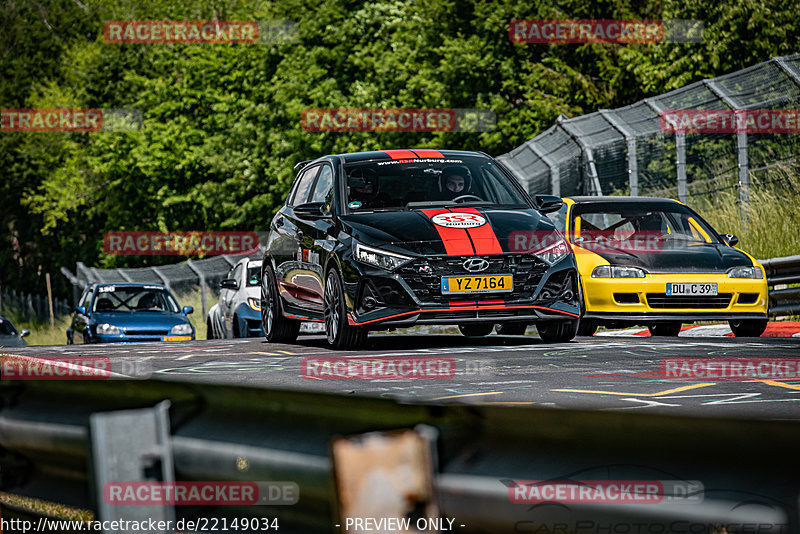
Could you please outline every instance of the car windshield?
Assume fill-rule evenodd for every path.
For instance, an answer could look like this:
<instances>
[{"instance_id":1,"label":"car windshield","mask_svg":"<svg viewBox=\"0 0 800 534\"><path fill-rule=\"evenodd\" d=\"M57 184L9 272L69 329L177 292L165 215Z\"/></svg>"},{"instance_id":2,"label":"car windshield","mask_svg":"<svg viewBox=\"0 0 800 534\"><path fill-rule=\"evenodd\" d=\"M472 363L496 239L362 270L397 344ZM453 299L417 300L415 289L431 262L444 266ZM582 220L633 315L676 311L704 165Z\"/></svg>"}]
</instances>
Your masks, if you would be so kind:
<instances>
[{"instance_id":1,"label":"car windshield","mask_svg":"<svg viewBox=\"0 0 800 534\"><path fill-rule=\"evenodd\" d=\"M574 243L588 243L600 241L614 241L622 243L634 240L657 240L661 242L673 243L679 246L687 244L719 244L716 232L701 219L680 204L667 208L630 205L612 207L589 205L577 205L573 210L570 238Z\"/></svg>"},{"instance_id":2,"label":"car windshield","mask_svg":"<svg viewBox=\"0 0 800 534\"><path fill-rule=\"evenodd\" d=\"M172 295L162 288L155 286L132 287L126 286L102 286L98 288L93 307L94 312L128 312L159 311L175 313L179 312L178 304Z\"/></svg>"},{"instance_id":3,"label":"car windshield","mask_svg":"<svg viewBox=\"0 0 800 534\"><path fill-rule=\"evenodd\" d=\"M371 161L344 165L347 176L347 208L354 212L384 210L394 210L457 205L493 205L515 208L525 208L530 207L524 196L494 162L486 158L466 157L405 159L382 161Z\"/></svg>"},{"instance_id":4,"label":"car windshield","mask_svg":"<svg viewBox=\"0 0 800 534\"><path fill-rule=\"evenodd\" d=\"M17 333L13 325L9 320L0 317L0 336L12 336L17 334Z\"/></svg>"},{"instance_id":5,"label":"car windshield","mask_svg":"<svg viewBox=\"0 0 800 534\"><path fill-rule=\"evenodd\" d=\"M260 265L252 266L252 265L248 267L247 274L247 281L246 279L247 286L260 286L261 269Z\"/></svg>"}]
</instances>

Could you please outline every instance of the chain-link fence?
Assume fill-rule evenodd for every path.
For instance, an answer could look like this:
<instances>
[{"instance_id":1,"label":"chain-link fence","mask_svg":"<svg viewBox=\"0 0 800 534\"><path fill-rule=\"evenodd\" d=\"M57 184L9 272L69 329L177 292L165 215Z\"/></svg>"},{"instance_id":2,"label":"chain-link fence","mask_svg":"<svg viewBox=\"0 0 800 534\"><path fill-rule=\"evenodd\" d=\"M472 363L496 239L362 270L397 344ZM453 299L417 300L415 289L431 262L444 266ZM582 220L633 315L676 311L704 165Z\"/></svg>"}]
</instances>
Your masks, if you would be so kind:
<instances>
[{"instance_id":1,"label":"chain-link fence","mask_svg":"<svg viewBox=\"0 0 800 534\"><path fill-rule=\"evenodd\" d=\"M674 91L614 110L604 110L570 119L561 116L553 127L508 153L498 157L531 193L548 193L561 196L614 194L675 197L684 202L694 195L709 195L724 189L739 188L739 198L744 211L748 201L751 182L756 186L766 170L779 165L800 166L800 127L797 123L800 100L800 54L777 58L731 74L700 81ZM689 124L690 129L670 129L664 119L677 110L692 119L699 110L725 112L735 119L751 120L757 109L766 117L773 116L772 123L743 127L744 122L736 122L736 128L711 128L709 123L698 131ZM774 110L788 110L784 116Z\"/></svg>"}]
</instances>

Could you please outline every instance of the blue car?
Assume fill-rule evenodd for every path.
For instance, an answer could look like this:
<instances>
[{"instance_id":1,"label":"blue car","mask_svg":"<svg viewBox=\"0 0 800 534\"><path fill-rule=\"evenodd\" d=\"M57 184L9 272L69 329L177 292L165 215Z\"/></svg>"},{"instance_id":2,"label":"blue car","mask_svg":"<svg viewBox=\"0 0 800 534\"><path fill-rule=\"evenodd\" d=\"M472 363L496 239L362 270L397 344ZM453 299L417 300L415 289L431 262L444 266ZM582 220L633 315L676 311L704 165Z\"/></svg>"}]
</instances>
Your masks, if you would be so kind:
<instances>
[{"instance_id":1,"label":"blue car","mask_svg":"<svg viewBox=\"0 0 800 534\"><path fill-rule=\"evenodd\" d=\"M175 298L165 286L153 284L115 283L113 284L92 284L84 290L67 333L67 344L73 344L77 335L85 343L164 341L189 341L195 339L195 331L187 316L194 311L190 305L180 308Z\"/></svg>"}]
</instances>

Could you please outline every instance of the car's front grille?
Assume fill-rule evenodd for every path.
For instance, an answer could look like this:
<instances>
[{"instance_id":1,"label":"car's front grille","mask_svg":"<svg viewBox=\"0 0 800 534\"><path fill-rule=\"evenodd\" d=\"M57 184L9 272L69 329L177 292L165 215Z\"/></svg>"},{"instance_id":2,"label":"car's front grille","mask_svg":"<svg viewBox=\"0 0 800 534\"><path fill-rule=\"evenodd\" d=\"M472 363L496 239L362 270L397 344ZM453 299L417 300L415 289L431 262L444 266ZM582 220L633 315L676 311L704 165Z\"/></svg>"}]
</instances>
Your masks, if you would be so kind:
<instances>
[{"instance_id":1,"label":"car's front grille","mask_svg":"<svg viewBox=\"0 0 800 534\"><path fill-rule=\"evenodd\" d=\"M169 330L139 330L131 328L124 328L124 335L137 335L154 336L165 336L169 334Z\"/></svg>"},{"instance_id":2,"label":"car's front grille","mask_svg":"<svg viewBox=\"0 0 800 534\"><path fill-rule=\"evenodd\" d=\"M398 272L420 300L426 302L447 303L454 300L475 298L476 294L459 294L441 295L441 277L446 276L461 276L499 274L512 274L514 278L513 293L495 293L500 299L505 295L513 295L514 299L531 298L547 268L547 264L532 255L526 254L508 254L488 256L441 256L416 260L402 267ZM481 258L489 261L489 268L480 272L468 272L462 265L466 259Z\"/></svg>"},{"instance_id":3,"label":"car's front grille","mask_svg":"<svg viewBox=\"0 0 800 534\"><path fill-rule=\"evenodd\" d=\"M727 308L731 300L732 293L721 293L715 296L668 296L664 293L647 293L646 296L648 304L651 308L658 309L722 309Z\"/></svg>"}]
</instances>

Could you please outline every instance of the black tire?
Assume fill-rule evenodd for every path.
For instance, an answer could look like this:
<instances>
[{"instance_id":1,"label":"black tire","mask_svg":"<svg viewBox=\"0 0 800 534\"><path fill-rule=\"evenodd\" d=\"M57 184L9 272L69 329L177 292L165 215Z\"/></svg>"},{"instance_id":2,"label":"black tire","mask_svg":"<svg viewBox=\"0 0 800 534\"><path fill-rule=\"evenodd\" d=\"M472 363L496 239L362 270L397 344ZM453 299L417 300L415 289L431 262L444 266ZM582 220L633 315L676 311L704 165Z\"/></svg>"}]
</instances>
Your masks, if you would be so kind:
<instances>
[{"instance_id":1,"label":"black tire","mask_svg":"<svg viewBox=\"0 0 800 534\"><path fill-rule=\"evenodd\" d=\"M300 328L300 321L289 319L283 316L281 303L277 290L277 285L274 273L271 266L267 266L263 272L261 287L261 320L263 333L268 343L292 343L296 341Z\"/></svg>"},{"instance_id":2,"label":"black tire","mask_svg":"<svg viewBox=\"0 0 800 534\"><path fill-rule=\"evenodd\" d=\"M576 336L579 324L579 320L569 320L565 321L545 321L537 323L536 327L540 337L544 342L558 342L558 343L571 341Z\"/></svg>"},{"instance_id":3,"label":"black tire","mask_svg":"<svg viewBox=\"0 0 800 534\"><path fill-rule=\"evenodd\" d=\"M651 336L658 337L678 337L682 324L681 322L667 322L665 323L659 323L648 326Z\"/></svg>"},{"instance_id":4,"label":"black tire","mask_svg":"<svg viewBox=\"0 0 800 534\"><path fill-rule=\"evenodd\" d=\"M331 269L326 279L324 295L324 316L327 342L334 348L346 350L355 350L361 348L365 343L368 333L367 329L353 327L348 324L343 288L339 273L336 269Z\"/></svg>"},{"instance_id":5,"label":"black tire","mask_svg":"<svg viewBox=\"0 0 800 534\"><path fill-rule=\"evenodd\" d=\"M768 322L765 318L764 320L747 320L729 321L729 325L734 334L735 337L761 337L767 326Z\"/></svg>"},{"instance_id":6,"label":"black tire","mask_svg":"<svg viewBox=\"0 0 800 534\"><path fill-rule=\"evenodd\" d=\"M577 333L578 336L593 336L598 329L598 325L596 321L588 319L581 319L579 322Z\"/></svg>"},{"instance_id":7,"label":"black tire","mask_svg":"<svg viewBox=\"0 0 800 534\"><path fill-rule=\"evenodd\" d=\"M241 335L238 316L234 315L232 321L232 337L234 338L238 338L242 337Z\"/></svg>"},{"instance_id":8,"label":"black tire","mask_svg":"<svg viewBox=\"0 0 800 534\"><path fill-rule=\"evenodd\" d=\"M524 335L529 323L524 322L518 322L507 322L498 324L495 328L497 334L502 335L516 335L514 336Z\"/></svg>"},{"instance_id":9,"label":"black tire","mask_svg":"<svg viewBox=\"0 0 800 534\"><path fill-rule=\"evenodd\" d=\"M494 324L490 323L467 323L469 324L459 325L459 330L464 336L471 337L484 337L490 334L494 328Z\"/></svg>"},{"instance_id":10,"label":"black tire","mask_svg":"<svg viewBox=\"0 0 800 534\"><path fill-rule=\"evenodd\" d=\"M207 318L207 325L206 323L207 330L206 339L210 340L215 339L216 339L216 337L214 333L212 322L210 318L211 317Z\"/></svg>"}]
</instances>

